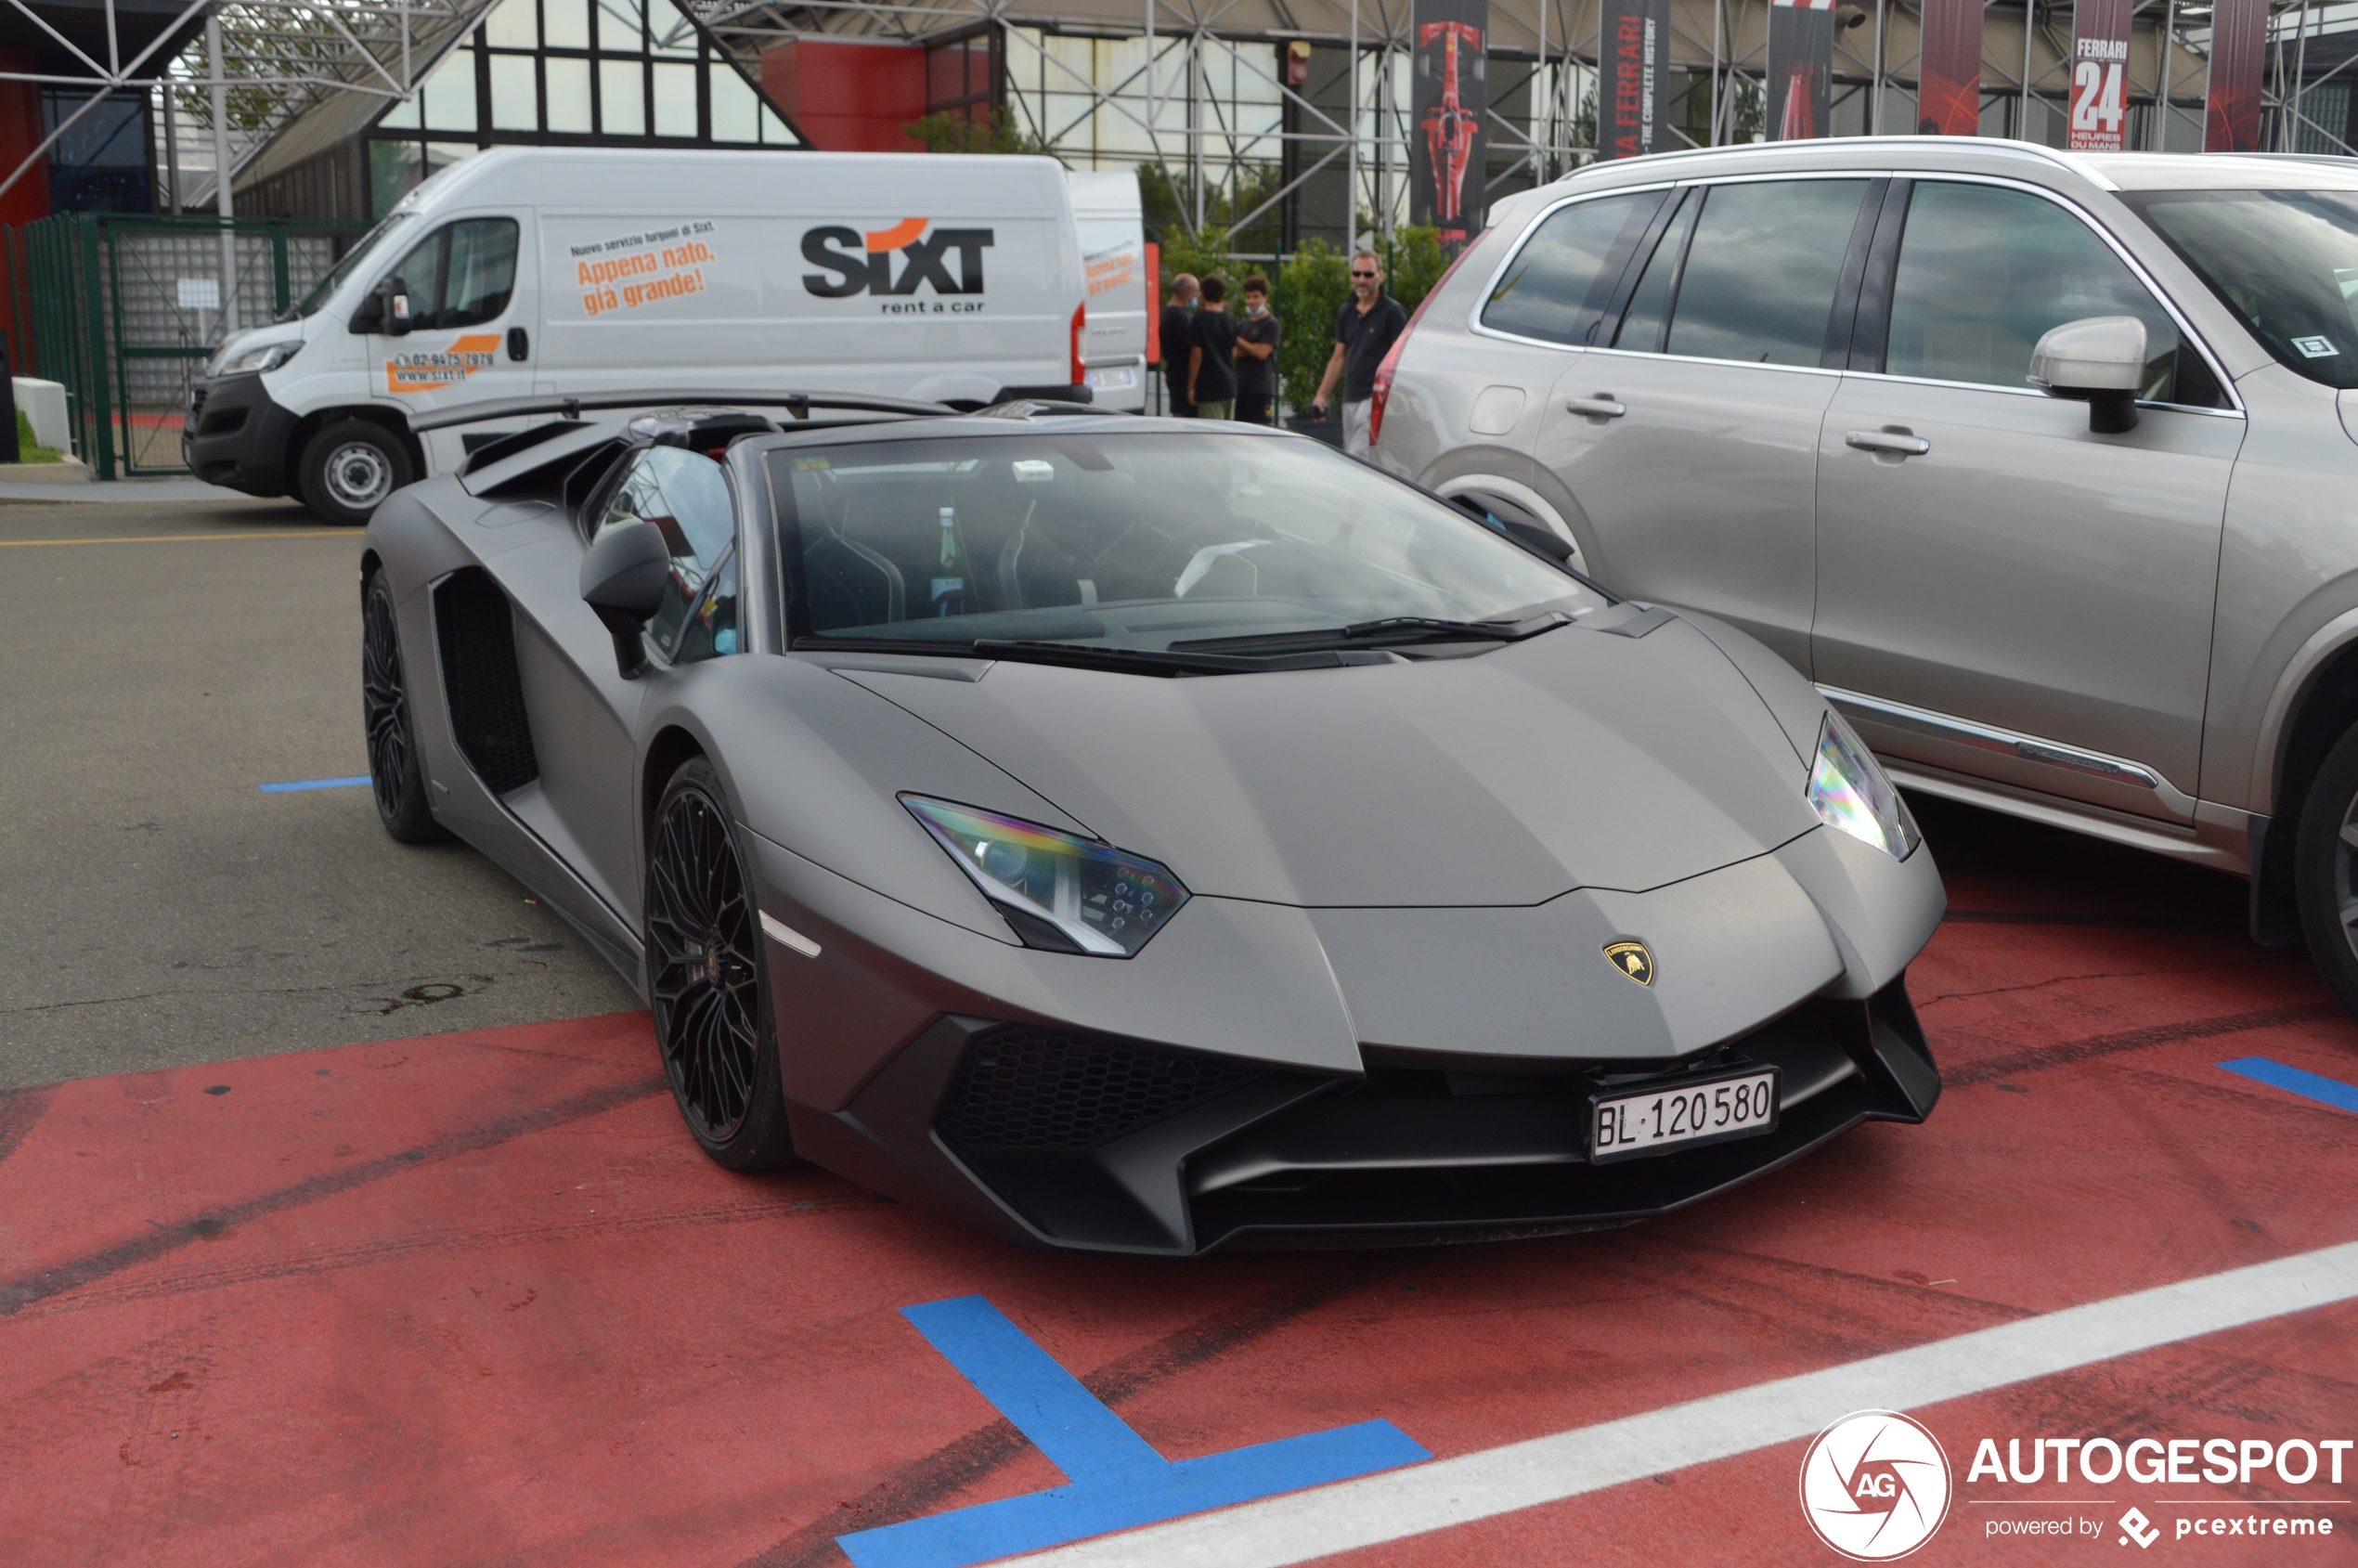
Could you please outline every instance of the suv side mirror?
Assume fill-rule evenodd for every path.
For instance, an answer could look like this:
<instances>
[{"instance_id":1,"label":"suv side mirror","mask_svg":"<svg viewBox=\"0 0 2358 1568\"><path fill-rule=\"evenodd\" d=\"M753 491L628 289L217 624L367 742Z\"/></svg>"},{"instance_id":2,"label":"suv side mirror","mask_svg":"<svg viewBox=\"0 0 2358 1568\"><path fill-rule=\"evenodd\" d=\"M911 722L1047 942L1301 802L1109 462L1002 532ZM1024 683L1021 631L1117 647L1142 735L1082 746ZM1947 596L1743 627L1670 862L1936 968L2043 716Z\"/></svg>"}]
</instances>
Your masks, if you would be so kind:
<instances>
[{"instance_id":1,"label":"suv side mirror","mask_svg":"<svg viewBox=\"0 0 2358 1568\"><path fill-rule=\"evenodd\" d=\"M580 596L612 634L619 674L625 679L634 679L644 667L642 630L660 607L671 577L671 553L661 531L653 524L642 522L607 529L598 537L585 554L579 575Z\"/></svg>"},{"instance_id":2,"label":"suv side mirror","mask_svg":"<svg viewBox=\"0 0 2358 1568\"><path fill-rule=\"evenodd\" d=\"M2028 379L2030 384L2053 396L2090 403L2090 431L2103 434L2120 434L2135 427L2138 419L2135 402L2144 373L2148 333L2143 321L2128 315L2080 318L2052 329L2041 337L2032 355Z\"/></svg>"},{"instance_id":3,"label":"suv side mirror","mask_svg":"<svg viewBox=\"0 0 2358 1568\"><path fill-rule=\"evenodd\" d=\"M392 336L402 336L410 333L414 324L409 294L405 281L396 275L381 280L372 292L369 306L364 306L362 316L369 318L367 328Z\"/></svg>"}]
</instances>

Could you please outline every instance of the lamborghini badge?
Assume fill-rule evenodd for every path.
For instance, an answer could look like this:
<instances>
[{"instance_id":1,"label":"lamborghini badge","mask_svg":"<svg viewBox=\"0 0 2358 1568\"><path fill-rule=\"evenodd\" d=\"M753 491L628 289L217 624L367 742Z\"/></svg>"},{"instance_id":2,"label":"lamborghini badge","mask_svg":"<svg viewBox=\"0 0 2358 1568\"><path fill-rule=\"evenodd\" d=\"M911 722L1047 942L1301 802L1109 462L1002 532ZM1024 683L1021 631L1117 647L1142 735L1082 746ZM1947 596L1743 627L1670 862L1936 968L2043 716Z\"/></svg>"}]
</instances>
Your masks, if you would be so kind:
<instances>
[{"instance_id":1,"label":"lamborghini badge","mask_svg":"<svg viewBox=\"0 0 2358 1568\"><path fill-rule=\"evenodd\" d=\"M1654 961L1650 950L1641 940L1619 940L1605 945L1603 952L1621 973L1639 985L1651 987L1654 975Z\"/></svg>"}]
</instances>

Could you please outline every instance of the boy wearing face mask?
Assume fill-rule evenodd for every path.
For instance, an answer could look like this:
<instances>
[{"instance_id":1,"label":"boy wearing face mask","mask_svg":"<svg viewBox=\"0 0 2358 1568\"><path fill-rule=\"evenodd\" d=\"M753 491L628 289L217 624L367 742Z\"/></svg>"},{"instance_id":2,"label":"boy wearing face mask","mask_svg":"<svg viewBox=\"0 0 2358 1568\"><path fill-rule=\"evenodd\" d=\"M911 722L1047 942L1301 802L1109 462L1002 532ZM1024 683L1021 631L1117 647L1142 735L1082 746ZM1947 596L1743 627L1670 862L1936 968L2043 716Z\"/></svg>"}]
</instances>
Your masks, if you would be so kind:
<instances>
[{"instance_id":1,"label":"boy wearing face mask","mask_svg":"<svg viewBox=\"0 0 2358 1568\"><path fill-rule=\"evenodd\" d=\"M1245 310L1236 328L1237 399L1235 418L1243 422L1268 425L1275 423L1276 359L1282 335L1281 324L1268 310L1269 280L1263 275L1247 276L1240 286Z\"/></svg>"}]
</instances>

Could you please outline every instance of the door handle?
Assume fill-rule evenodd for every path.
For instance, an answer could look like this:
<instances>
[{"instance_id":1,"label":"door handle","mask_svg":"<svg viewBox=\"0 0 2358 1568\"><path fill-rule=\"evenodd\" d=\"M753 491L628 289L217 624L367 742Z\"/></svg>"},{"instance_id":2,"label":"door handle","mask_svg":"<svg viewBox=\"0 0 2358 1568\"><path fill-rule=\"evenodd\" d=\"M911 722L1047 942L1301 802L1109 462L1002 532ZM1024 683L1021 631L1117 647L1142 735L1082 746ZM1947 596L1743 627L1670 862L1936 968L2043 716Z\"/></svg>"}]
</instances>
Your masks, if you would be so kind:
<instances>
[{"instance_id":1,"label":"door handle","mask_svg":"<svg viewBox=\"0 0 2358 1568\"><path fill-rule=\"evenodd\" d=\"M506 347L509 358L513 361L525 361L529 356L529 342L527 330L522 326L511 327L506 336Z\"/></svg>"},{"instance_id":2,"label":"door handle","mask_svg":"<svg viewBox=\"0 0 2358 1568\"><path fill-rule=\"evenodd\" d=\"M1589 396L1571 396L1566 399L1565 406L1569 412L1609 419L1622 417L1627 412L1626 406L1608 393L1601 393Z\"/></svg>"},{"instance_id":3,"label":"door handle","mask_svg":"<svg viewBox=\"0 0 2358 1568\"><path fill-rule=\"evenodd\" d=\"M1893 426L1879 430L1850 430L1845 435L1846 444L1853 448L1904 457L1927 454L1930 449L1930 443L1901 427Z\"/></svg>"}]
</instances>

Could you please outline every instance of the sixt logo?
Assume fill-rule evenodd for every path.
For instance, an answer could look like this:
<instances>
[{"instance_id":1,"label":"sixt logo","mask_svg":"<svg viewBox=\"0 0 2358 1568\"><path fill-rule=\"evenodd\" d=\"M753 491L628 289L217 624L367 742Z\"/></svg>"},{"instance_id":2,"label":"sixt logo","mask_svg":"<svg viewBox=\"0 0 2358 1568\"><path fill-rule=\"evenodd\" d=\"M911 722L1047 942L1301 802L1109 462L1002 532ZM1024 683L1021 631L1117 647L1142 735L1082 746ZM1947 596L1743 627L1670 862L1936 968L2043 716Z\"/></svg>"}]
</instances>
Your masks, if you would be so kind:
<instances>
[{"instance_id":1,"label":"sixt logo","mask_svg":"<svg viewBox=\"0 0 2358 1568\"><path fill-rule=\"evenodd\" d=\"M825 271L802 277L808 292L823 298L842 298L868 292L877 295L913 295L921 283L928 283L940 295L978 295L984 292L982 251L994 243L993 229L936 227L926 235L932 220L911 217L888 228L865 233L837 225L807 230L800 246L804 259ZM895 277L894 257L898 254L906 262ZM949 262L953 252L958 261L953 278Z\"/></svg>"}]
</instances>

